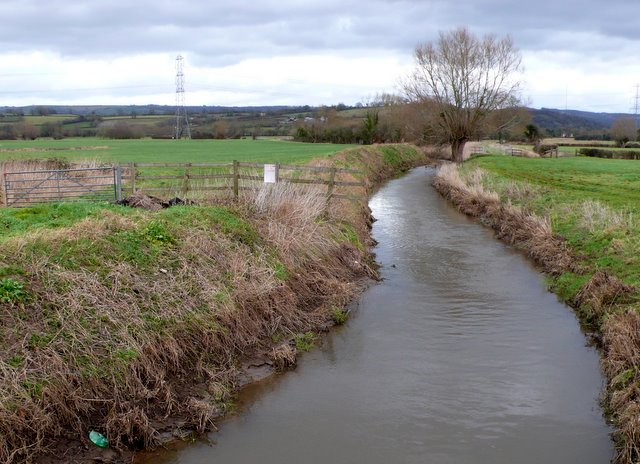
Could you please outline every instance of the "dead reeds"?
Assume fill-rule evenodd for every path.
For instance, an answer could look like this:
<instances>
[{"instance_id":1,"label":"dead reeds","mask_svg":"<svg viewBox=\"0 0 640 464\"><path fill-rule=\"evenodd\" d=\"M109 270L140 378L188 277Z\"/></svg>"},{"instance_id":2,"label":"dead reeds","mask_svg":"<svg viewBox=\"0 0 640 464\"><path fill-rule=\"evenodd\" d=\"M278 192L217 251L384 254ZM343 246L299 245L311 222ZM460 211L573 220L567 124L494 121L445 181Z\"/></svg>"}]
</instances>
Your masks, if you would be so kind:
<instances>
[{"instance_id":1,"label":"dead reeds","mask_svg":"<svg viewBox=\"0 0 640 464\"><path fill-rule=\"evenodd\" d=\"M625 213L617 211L597 201L589 200L582 203L581 208L581 225L591 233L599 232L605 232L615 229L625 228L630 230L635 224L633 214L629 212Z\"/></svg>"},{"instance_id":2,"label":"dead reeds","mask_svg":"<svg viewBox=\"0 0 640 464\"><path fill-rule=\"evenodd\" d=\"M617 430L615 436L617 453L614 461L623 464L636 462L640 452L640 368L640 316L635 308L608 315L603 325L603 341L606 351L602 364L605 373L608 379L606 394L606 405L615 418Z\"/></svg>"},{"instance_id":3,"label":"dead reeds","mask_svg":"<svg viewBox=\"0 0 640 464\"><path fill-rule=\"evenodd\" d=\"M41 231L4 243L0 260L4 263L19 263L27 277L31 300L20 307L2 305L2 322L6 356L0 362L0 398L0 461L19 463L50 444L47 439L65 433L85 437L89 427L101 428L115 447L150 447L157 444L157 432L151 424L167 414L183 414L198 431L208 427L215 416L216 404L207 406L197 390L188 396L179 390L184 378L206 385L223 381L233 386L234 378L223 375L240 357L269 348L271 337L322 328L330 319L332 306L345 304L358 290L357 279L366 275L342 264L340 244L332 240L332 225L314 223L312 216L271 199L269 215L255 215L251 226L262 231L266 243L252 242L232 229L241 216L230 214L220 226L200 220L195 207L190 226L163 232L172 239L158 238L152 213L143 212L137 221L114 223L109 213L99 221L88 220L64 231ZM122 260L122 248L112 242L116 236L124 240L139 237L133 245L156 255L153 263L135 255ZM87 237L91 237L91 248L82 250L83 256L76 255ZM49 249L49 255L42 255L38 249Z\"/></svg>"}]
</instances>

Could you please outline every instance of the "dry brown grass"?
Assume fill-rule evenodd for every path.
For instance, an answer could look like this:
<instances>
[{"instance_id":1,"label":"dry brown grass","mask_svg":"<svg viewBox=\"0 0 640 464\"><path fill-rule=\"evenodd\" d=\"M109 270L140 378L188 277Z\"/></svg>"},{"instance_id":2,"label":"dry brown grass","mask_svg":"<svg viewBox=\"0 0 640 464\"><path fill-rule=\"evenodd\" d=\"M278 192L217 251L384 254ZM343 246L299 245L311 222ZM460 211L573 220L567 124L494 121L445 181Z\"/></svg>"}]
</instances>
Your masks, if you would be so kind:
<instances>
[{"instance_id":1,"label":"dry brown grass","mask_svg":"<svg viewBox=\"0 0 640 464\"><path fill-rule=\"evenodd\" d=\"M635 225L635 221L632 213L625 213L617 211L597 201L588 200L582 203L581 208L581 225L587 230L592 233L597 232L608 232L614 229L632 229Z\"/></svg>"},{"instance_id":2,"label":"dry brown grass","mask_svg":"<svg viewBox=\"0 0 640 464\"><path fill-rule=\"evenodd\" d=\"M296 349L288 343L286 343L273 348L270 357L272 360L276 369L282 371L290 368L296 365Z\"/></svg>"},{"instance_id":3,"label":"dry brown grass","mask_svg":"<svg viewBox=\"0 0 640 464\"><path fill-rule=\"evenodd\" d=\"M331 239L332 225L314 223L314 217L271 200L269 214L257 214L254 225L262 229L269 246L253 249L216 230L190 229L175 245L163 250L154 273L140 271L137 266L101 255L104 261L98 270L62 266L29 249L35 240L55 255L77 240L90 236L98 248L114 233L138 232L141 226L133 221L113 222L110 214L100 221L85 221L67 230L41 231L4 243L1 262L23 262L35 297L21 308L2 306L3 327L14 327L14 334L3 333L7 356L0 363L0 399L0 461L17 463L48 444L46 439L66 433L85 437L89 426L104 430L115 447L150 447L157 443L157 433L150 423L167 414L184 414L199 431L209 426L217 409L196 394L185 397L180 391L181 379L194 377L205 383L221 383L221 373L233 366L235 360L254 351L267 350L270 338L277 333L293 334L322 327L331 319L330 307L344 304L359 290L355 268L342 265L342 246ZM278 279L272 263L274 250L292 277L286 281ZM9 364L16 355L22 358L18 369Z\"/></svg>"},{"instance_id":4,"label":"dry brown grass","mask_svg":"<svg viewBox=\"0 0 640 464\"><path fill-rule=\"evenodd\" d=\"M277 184L262 184L257 191L245 193L244 201L251 203L259 213L269 217L276 217L278 223L290 223L294 225L299 222L306 224L313 222L325 212L327 203L326 188L312 185L311 186L299 184L281 183Z\"/></svg>"},{"instance_id":5,"label":"dry brown grass","mask_svg":"<svg viewBox=\"0 0 640 464\"><path fill-rule=\"evenodd\" d=\"M630 302L629 297L636 292L636 288L623 282L617 278L604 271L599 270L595 272L586 284L584 284L576 296L574 304L581 308L588 320L595 320L604 316L614 305L626 303Z\"/></svg>"},{"instance_id":6,"label":"dry brown grass","mask_svg":"<svg viewBox=\"0 0 640 464\"><path fill-rule=\"evenodd\" d=\"M634 463L640 454L640 381L638 367L640 363L640 316L636 310L630 309L609 316L603 325L603 340L606 351L602 364L605 373L609 379L607 391L607 402L609 409L615 414L618 431L615 435L617 454L614 462L623 463Z\"/></svg>"}]
</instances>

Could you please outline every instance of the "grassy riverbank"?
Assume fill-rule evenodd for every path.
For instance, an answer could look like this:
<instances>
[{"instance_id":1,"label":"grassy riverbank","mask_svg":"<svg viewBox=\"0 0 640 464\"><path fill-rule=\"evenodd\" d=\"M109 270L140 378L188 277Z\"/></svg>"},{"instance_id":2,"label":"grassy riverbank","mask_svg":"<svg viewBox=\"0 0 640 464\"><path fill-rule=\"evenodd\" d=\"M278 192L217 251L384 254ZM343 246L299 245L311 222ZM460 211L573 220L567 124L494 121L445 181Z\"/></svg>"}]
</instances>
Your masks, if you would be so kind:
<instances>
[{"instance_id":1,"label":"grassy riverbank","mask_svg":"<svg viewBox=\"0 0 640 464\"><path fill-rule=\"evenodd\" d=\"M626 463L638 462L640 442L640 310L638 289L640 284L640 162L634 161L584 158L554 159L532 159L496 156L481 156L467 162L459 169L450 166L442 170L436 181L436 187L466 213L480 218L497 231L498 236L520 247L542 266L548 274L550 287L561 298L575 308L582 322L601 338L603 371L606 377L605 408L616 425L617 462Z\"/></svg>"},{"instance_id":2,"label":"grassy riverbank","mask_svg":"<svg viewBox=\"0 0 640 464\"><path fill-rule=\"evenodd\" d=\"M369 251L367 206L335 201L327 212L324 191L277 186L235 203L174 207L154 212L107 205L52 205L21 209L0 209L0 347L0 461L8 463L26 462L50 450L64 463L83 450L90 430L101 431L118 450L155 446L168 417L175 428L207 430L229 405L234 391L241 384L243 358L259 356L278 369L295 363L296 348L311 340L309 333L343 321L342 307L361 290L362 279L376 275ZM370 186L426 159L424 154L412 146L402 145L349 149L323 162L364 170Z\"/></svg>"}]
</instances>

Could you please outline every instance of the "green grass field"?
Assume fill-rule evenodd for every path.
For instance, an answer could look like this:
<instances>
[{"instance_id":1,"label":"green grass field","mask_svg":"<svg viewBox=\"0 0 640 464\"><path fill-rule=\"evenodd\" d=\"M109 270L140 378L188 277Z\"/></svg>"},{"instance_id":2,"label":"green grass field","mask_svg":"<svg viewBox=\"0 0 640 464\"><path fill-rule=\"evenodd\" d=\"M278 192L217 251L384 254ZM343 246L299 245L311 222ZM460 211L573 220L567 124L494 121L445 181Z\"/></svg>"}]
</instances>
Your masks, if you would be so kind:
<instances>
[{"instance_id":1,"label":"green grass field","mask_svg":"<svg viewBox=\"0 0 640 464\"><path fill-rule=\"evenodd\" d=\"M640 210L640 162L632 160L612 160L582 157L551 159L546 158L536 159L502 156L479 156L468 162L466 166L478 166L511 180L527 182L542 187L545 192L545 202L565 204L587 200L597 200L615 208L622 208L635 211Z\"/></svg>"},{"instance_id":2,"label":"green grass field","mask_svg":"<svg viewBox=\"0 0 640 464\"><path fill-rule=\"evenodd\" d=\"M53 123L62 122L68 120L72 120L78 117L72 114L57 114L55 115L40 116L36 115L24 116L24 121L38 126L42 125L46 123Z\"/></svg>"},{"instance_id":3,"label":"green grass field","mask_svg":"<svg viewBox=\"0 0 640 464\"><path fill-rule=\"evenodd\" d=\"M484 181L488 187L499 192L502 198L523 206L539 215L549 217L554 232L563 236L592 272L598 269L604 270L640 288L640 161L628 160L614 160L580 157L552 159L534 159L500 156L482 156L465 163L465 172L479 166L490 173ZM554 284L557 291L567 299L573 298L575 290L585 281L586 276L567 275L559 278ZM514 184L526 187L526 194L512 194L521 190L514 188Z\"/></svg>"},{"instance_id":4,"label":"green grass field","mask_svg":"<svg viewBox=\"0 0 640 464\"><path fill-rule=\"evenodd\" d=\"M139 115L133 118L129 115L123 115L121 116L108 116L103 118L103 121L125 122L129 124L138 125L153 125L169 120L173 123L175 116L171 115Z\"/></svg>"},{"instance_id":5,"label":"green grass field","mask_svg":"<svg viewBox=\"0 0 640 464\"><path fill-rule=\"evenodd\" d=\"M354 145L320 144L312 144L274 140L252 140L248 139L230 140L161 140L157 139L117 140L94 138L70 138L61 140L39 139L32 141L0 141L0 159L24 159L53 157L64 158L70 161L87 159L122 163L135 162L146 163L191 162L195 163L240 161L257 162L305 163L313 158L326 157Z\"/></svg>"}]
</instances>

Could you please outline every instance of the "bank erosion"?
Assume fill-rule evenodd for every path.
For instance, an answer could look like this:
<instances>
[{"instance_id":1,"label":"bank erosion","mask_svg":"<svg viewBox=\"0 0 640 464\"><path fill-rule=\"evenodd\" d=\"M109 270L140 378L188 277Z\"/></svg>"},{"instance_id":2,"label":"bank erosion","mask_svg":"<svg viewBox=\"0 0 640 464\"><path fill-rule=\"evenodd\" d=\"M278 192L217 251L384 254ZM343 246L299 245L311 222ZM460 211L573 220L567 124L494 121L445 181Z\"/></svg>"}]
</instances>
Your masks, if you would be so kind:
<instances>
[{"instance_id":1,"label":"bank erosion","mask_svg":"<svg viewBox=\"0 0 640 464\"><path fill-rule=\"evenodd\" d=\"M640 311L638 304L640 283L640 162L633 160L610 160L590 158L532 159L497 156L479 156L459 167L448 165L441 168L434 181L435 187L464 213L476 217L495 230L498 237L519 247L539 264L547 274L550 288L575 309L583 325L601 348L602 365L606 380L603 403L606 414L615 426L616 463L637 463L640 456Z\"/></svg>"},{"instance_id":2,"label":"bank erosion","mask_svg":"<svg viewBox=\"0 0 640 464\"><path fill-rule=\"evenodd\" d=\"M91 430L105 434L117 461L133 449L152 448L173 432L209 430L231 404L234 391L246 380L242 361L258 356L278 370L294 364L297 350L305 347L315 334L345 320L344 307L362 289L364 279L377 276L369 248L370 215L365 202L332 201L327 210L324 192L277 185L235 202L175 207L153 211L117 206L78 204L0 210L0 346L0 463L19 463L33 460L67 462L95 447L87 440ZM350 149L321 161L326 165L355 168L365 172L366 196L380 181L427 160L424 153L408 144Z\"/></svg>"}]
</instances>

